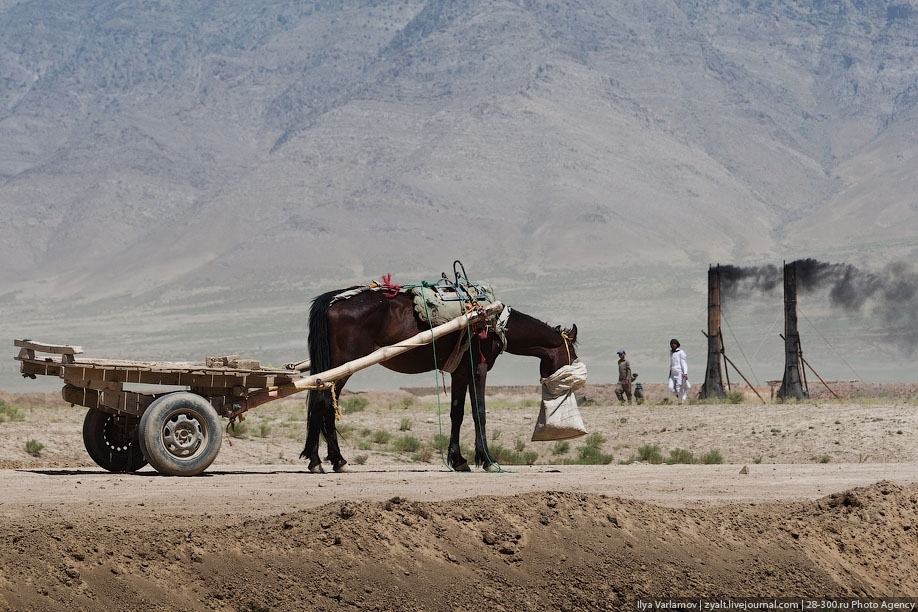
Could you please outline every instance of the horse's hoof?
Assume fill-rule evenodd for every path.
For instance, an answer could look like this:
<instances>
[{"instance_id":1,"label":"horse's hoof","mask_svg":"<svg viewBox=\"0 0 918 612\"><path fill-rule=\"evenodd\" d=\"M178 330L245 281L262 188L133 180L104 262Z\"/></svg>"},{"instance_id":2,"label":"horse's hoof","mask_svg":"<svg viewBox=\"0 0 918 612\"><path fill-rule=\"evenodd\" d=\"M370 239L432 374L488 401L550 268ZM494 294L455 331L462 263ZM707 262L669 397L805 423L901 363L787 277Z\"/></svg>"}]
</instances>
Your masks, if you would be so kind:
<instances>
[{"instance_id":1,"label":"horse's hoof","mask_svg":"<svg viewBox=\"0 0 918 612\"><path fill-rule=\"evenodd\" d=\"M487 472L497 472L501 471L501 470L500 466L496 463L491 463L483 467L483 469Z\"/></svg>"},{"instance_id":2,"label":"horse's hoof","mask_svg":"<svg viewBox=\"0 0 918 612\"><path fill-rule=\"evenodd\" d=\"M458 448L454 447L451 447L448 452L447 457L447 464L453 471L462 472L470 472L471 470L467 460L462 456Z\"/></svg>"},{"instance_id":3,"label":"horse's hoof","mask_svg":"<svg viewBox=\"0 0 918 612\"><path fill-rule=\"evenodd\" d=\"M339 473L347 471L347 461L342 458L335 462L333 466L334 472Z\"/></svg>"},{"instance_id":4,"label":"horse's hoof","mask_svg":"<svg viewBox=\"0 0 918 612\"><path fill-rule=\"evenodd\" d=\"M310 465L308 468L311 473L323 474L326 472L325 471L321 463L317 463L313 465Z\"/></svg>"}]
</instances>

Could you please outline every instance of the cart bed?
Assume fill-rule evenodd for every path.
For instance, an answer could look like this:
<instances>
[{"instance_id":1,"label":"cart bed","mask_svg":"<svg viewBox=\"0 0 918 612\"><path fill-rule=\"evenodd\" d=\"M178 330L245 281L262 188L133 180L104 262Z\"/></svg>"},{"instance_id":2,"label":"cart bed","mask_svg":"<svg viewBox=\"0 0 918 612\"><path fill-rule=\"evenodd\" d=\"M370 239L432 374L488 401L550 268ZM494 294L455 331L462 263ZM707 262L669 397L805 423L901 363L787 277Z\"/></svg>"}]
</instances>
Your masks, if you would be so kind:
<instances>
[{"instance_id":1,"label":"cart bed","mask_svg":"<svg viewBox=\"0 0 918 612\"><path fill-rule=\"evenodd\" d=\"M204 363L99 359L77 357L83 353L79 346L40 343L25 339L17 339L14 344L21 349L16 359L21 362L20 371L26 377L55 376L64 379L63 399L71 403L97 409L128 413L139 417L147 405L155 399L157 393L142 393L124 389L124 385L150 385L186 388L209 399L218 412L228 417L255 406L247 399L257 395L261 399L268 390L284 387L289 391L298 391L291 386L303 375L298 371L279 369L248 368L208 365Z\"/></svg>"}]
</instances>

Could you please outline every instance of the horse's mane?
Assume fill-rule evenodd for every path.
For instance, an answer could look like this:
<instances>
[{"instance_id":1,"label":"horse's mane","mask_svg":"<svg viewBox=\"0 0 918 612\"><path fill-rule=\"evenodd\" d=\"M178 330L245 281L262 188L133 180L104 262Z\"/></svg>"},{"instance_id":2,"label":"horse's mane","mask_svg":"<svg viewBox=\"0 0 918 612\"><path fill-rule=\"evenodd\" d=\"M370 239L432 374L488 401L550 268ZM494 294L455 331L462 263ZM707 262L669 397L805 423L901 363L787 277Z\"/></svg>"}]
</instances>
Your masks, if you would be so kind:
<instances>
[{"instance_id":1,"label":"horse's mane","mask_svg":"<svg viewBox=\"0 0 918 612\"><path fill-rule=\"evenodd\" d=\"M543 321L514 308L512 312L527 320L552 330L560 334L564 334L570 336L573 329L573 327L563 328L559 325L553 326ZM576 346L577 342L574 337L572 344Z\"/></svg>"}]
</instances>

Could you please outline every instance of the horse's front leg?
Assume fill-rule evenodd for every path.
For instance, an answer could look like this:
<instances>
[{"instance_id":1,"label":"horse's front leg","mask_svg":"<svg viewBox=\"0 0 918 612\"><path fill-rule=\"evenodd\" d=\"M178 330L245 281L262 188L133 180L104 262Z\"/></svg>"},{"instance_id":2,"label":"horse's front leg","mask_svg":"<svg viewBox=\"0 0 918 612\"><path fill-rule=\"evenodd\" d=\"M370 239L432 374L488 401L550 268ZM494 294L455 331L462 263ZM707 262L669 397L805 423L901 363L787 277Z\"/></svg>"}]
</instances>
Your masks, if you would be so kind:
<instances>
[{"instance_id":1,"label":"horse's front leg","mask_svg":"<svg viewBox=\"0 0 918 612\"><path fill-rule=\"evenodd\" d=\"M475 460L476 466L481 466L487 471L494 471L499 467L489 454L487 442L486 427L485 392L488 368L486 363L483 362L475 366L472 400L472 412L475 428Z\"/></svg>"},{"instance_id":2,"label":"horse's front leg","mask_svg":"<svg viewBox=\"0 0 918 612\"><path fill-rule=\"evenodd\" d=\"M450 411L451 429L450 438L447 453L447 463L452 470L466 472L471 471L468 462L462 455L460 449L460 433L464 415L465 398L468 388L468 375L462 366L451 376L451 407Z\"/></svg>"}]
</instances>

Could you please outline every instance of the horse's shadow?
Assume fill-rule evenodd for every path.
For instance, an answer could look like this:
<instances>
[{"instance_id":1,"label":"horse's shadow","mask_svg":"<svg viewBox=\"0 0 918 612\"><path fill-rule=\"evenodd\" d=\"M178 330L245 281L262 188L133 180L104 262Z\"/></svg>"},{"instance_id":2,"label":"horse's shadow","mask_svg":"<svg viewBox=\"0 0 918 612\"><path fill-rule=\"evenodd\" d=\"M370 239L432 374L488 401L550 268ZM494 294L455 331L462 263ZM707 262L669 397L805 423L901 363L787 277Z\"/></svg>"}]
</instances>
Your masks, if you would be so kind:
<instances>
[{"instance_id":1,"label":"horse's shadow","mask_svg":"<svg viewBox=\"0 0 918 612\"><path fill-rule=\"evenodd\" d=\"M46 476L82 477L93 477L118 475L119 476L151 477L172 477L174 476L155 471L119 472L112 472L101 469L95 470L90 468L70 469L18 469L17 472L28 473ZM258 476L270 476L291 474L306 475L314 475L312 471L304 468L295 470L234 470L230 469L206 471L190 477L245 476L251 475ZM352 474L374 473L381 474L390 473L390 470L377 469L374 470L344 471L339 473L343 475ZM431 472L431 469L399 469L398 473L410 472L415 473ZM447 472L452 470L445 468L441 471ZM188 478L186 475L181 478Z\"/></svg>"}]
</instances>

